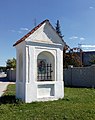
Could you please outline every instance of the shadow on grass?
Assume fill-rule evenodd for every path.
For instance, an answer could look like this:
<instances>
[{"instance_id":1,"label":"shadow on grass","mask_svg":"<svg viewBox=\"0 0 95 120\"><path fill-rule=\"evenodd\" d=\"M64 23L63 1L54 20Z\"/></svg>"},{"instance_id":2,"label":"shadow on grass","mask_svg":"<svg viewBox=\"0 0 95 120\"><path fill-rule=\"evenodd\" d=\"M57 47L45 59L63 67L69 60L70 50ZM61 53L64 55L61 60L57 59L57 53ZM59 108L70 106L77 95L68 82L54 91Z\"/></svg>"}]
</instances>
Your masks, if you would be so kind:
<instances>
[{"instance_id":1,"label":"shadow on grass","mask_svg":"<svg viewBox=\"0 0 95 120\"><path fill-rule=\"evenodd\" d=\"M16 99L15 95L5 95L1 97L0 98L0 104L17 104L22 103L22 101L18 99Z\"/></svg>"}]
</instances>

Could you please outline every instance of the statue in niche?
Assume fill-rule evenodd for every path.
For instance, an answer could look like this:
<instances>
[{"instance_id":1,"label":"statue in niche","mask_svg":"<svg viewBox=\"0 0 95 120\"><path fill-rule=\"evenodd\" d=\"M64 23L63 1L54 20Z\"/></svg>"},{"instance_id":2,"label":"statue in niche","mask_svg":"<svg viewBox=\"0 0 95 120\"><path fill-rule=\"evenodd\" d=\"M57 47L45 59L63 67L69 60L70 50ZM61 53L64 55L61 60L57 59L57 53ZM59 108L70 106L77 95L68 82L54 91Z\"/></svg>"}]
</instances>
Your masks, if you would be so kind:
<instances>
[{"instance_id":1,"label":"statue in niche","mask_svg":"<svg viewBox=\"0 0 95 120\"><path fill-rule=\"evenodd\" d=\"M38 74L45 74L46 72L46 60L44 59L39 59L38 62Z\"/></svg>"}]
</instances>

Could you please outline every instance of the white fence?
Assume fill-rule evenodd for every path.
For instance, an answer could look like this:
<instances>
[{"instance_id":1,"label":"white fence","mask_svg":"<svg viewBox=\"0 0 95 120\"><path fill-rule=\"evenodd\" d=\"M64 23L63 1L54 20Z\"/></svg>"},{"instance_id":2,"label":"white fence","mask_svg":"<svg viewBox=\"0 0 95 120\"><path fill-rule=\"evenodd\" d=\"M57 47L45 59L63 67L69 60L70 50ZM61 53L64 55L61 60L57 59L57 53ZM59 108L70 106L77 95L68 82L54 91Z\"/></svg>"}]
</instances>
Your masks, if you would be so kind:
<instances>
[{"instance_id":1,"label":"white fence","mask_svg":"<svg viewBox=\"0 0 95 120\"><path fill-rule=\"evenodd\" d=\"M69 86L80 87L95 87L95 65L88 67L69 67L68 69L64 69L64 80L65 86Z\"/></svg>"}]
</instances>

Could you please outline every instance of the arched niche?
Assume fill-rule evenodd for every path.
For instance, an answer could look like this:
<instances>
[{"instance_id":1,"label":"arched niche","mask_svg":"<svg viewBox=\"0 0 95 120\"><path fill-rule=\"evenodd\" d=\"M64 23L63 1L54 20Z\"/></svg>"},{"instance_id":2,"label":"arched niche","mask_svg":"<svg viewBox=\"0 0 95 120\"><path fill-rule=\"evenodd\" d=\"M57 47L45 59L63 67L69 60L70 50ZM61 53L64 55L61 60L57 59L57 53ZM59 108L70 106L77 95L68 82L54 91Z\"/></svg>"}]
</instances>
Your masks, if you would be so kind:
<instances>
[{"instance_id":1,"label":"arched niche","mask_svg":"<svg viewBox=\"0 0 95 120\"><path fill-rule=\"evenodd\" d=\"M53 54L47 51L42 51L44 52L39 53L37 57L37 81L54 81L55 79L55 59Z\"/></svg>"}]
</instances>

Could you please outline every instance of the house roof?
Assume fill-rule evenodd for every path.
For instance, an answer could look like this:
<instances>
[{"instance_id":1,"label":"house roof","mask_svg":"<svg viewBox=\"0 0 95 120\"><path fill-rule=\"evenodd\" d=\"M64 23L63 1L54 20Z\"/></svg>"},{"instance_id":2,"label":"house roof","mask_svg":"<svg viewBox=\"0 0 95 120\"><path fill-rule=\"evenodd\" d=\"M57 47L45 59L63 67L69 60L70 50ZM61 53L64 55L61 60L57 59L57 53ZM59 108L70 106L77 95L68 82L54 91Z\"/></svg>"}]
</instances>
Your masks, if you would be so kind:
<instances>
[{"instance_id":1,"label":"house roof","mask_svg":"<svg viewBox=\"0 0 95 120\"><path fill-rule=\"evenodd\" d=\"M45 20L38 25L34 28L28 33L19 40L14 44L12 45L15 46L22 42L32 34L39 28L46 22L49 22L49 23L51 26L55 31L62 40L63 43L64 41L63 40L56 31L50 23L49 20L47 19Z\"/></svg>"}]
</instances>

